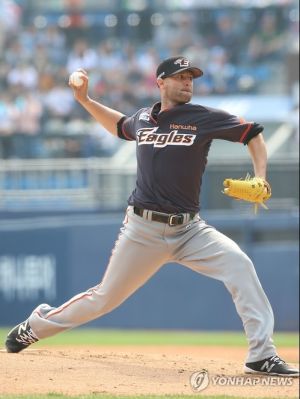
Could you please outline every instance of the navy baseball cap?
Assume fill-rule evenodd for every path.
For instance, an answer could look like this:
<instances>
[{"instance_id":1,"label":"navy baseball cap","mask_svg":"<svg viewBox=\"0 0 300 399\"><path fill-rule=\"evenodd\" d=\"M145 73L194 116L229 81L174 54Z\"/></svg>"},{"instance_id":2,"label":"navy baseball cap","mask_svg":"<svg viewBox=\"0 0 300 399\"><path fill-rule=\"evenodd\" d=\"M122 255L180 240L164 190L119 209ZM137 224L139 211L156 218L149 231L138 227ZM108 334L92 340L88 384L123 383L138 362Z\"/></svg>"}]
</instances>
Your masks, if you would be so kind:
<instances>
[{"instance_id":1,"label":"navy baseball cap","mask_svg":"<svg viewBox=\"0 0 300 399\"><path fill-rule=\"evenodd\" d=\"M197 67L191 65L190 61L185 57L181 56L175 56L177 57L172 57L165 60L158 65L156 72L156 77L159 78L164 79L168 77L184 71L188 70L192 72L194 78L197 78L202 76L203 75L203 71Z\"/></svg>"}]
</instances>

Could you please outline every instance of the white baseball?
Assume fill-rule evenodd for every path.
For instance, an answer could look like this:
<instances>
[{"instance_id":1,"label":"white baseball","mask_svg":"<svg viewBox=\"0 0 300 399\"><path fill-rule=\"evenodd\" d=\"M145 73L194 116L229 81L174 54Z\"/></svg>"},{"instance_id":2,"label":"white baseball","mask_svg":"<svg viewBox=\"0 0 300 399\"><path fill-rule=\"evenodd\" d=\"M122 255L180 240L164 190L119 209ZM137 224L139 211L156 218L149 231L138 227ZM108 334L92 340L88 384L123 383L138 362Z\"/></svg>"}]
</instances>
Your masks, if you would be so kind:
<instances>
[{"instance_id":1,"label":"white baseball","mask_svg":"<svg viewBox=\"0 0 300 399\"><path fill-rule=\"evenodd\" d=\"M76 71L70 75L70 81L74 86L78 87L82 86L83 82L82 76L85 75L82 72Z\"/></svg>"}]
</instances>

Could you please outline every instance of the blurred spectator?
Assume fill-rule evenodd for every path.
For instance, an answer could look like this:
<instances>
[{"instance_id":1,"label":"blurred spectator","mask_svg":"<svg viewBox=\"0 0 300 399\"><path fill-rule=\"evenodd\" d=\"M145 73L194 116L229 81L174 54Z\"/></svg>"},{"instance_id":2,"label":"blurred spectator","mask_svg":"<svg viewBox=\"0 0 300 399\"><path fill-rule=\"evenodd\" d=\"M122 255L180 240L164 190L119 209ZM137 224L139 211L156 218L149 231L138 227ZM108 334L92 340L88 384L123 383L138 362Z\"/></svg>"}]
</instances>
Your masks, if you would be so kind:
<instances>
[{"instance_id":1,"label":"blurred spectator","mask_svg":"<svg viewBox=\"0 0 300 399\"><path fill-rule=\"evenodd\" d=\"M16 116L16 110L11 100L11 97L9 93L5 92L0 92L0 136L8 136L12 134L13 134L14 124L14 120Z\"/></svg>"},{"instance_id":2,"label":"blurred spectator","mask_svg":"<svg viewBox=\"0 0 300 399\"><path fill-rule=\"evenodd\" d=\"M262 15L258 28L250 39L249 45L247 53L247 58L251 63L255 63L271 61L279 61L283 55L285 48L285 35L278 26L276 16L274 13L267 11Z\"/></svg>"},{"instance_id":3,"label":"blurred spectator","mask_svg":"<svg viewBox=\"0 0 300 399\"><path fill-rule=\"evenodd\" d=\"M219 94L229 93L233 93L236 89L236 69L234 65L230 63L229 64L228 55L223 47L214 46L211 50L206 72L207 75L211 81L211 88L212 92Z\"/></svg>"},{"instance_id":4,"label":"blurred spectator","mask_svg":"<svg viewBox=\"0 0 300 399\"><path fill-rule=\"evenodd\" d=\"M22 56L21 60L27 59L31 59L30 58L29 54L28 57L25 50L23 55L23 50L20 42L18 38L6 36L6 47L4 53L4 61L12 68L17 66L17 65L20 61L20 55Z\"/></svg>"},{"instance_id":5,"label":"blurred spectator","mask_svg":"<svg viewBox=\"0 0 300 399\"><path fill-rule=\"evenodd\" d=\"M38 81L38 74L36 68L23 60L21 62L8 72L7 79L8 84L14 86L18 85L30 90L36 88Z\"/></svg>"},{"instance_id":6,"label":"blurred spectator","mask_svg":"<svg viewBox=\"0 0 300 399\"><path fill-rule=\"evenodd\" d=\"M0 92L0 138L2 146L0 153L1 157L5 159L11 158L14 154L13 144L12 140L12 136L14 132L14 122L17 116L17 111L12 101L10 94L5 92Z\"/></svg>"},{"instance_id":7,"label":"blurred spectator","mask_svg":"<svg viewBox=\"0 0 300 399\"><path fill-rule=\"evenodd\" d=\"M31 60L33 56L38 42L38 31L34 25L29 25L31 26L24 26L22 33L23 34L18 37L18 41L20 46L22 50L22 58L31 58Z\"/></svg>"},{"instance_id":8,"label":"blurred spectator","mask_svg":"<svg viewBox=\"0 0 300 399\"><path fill-rule=\"evenodd\" d=\"M145 12L141 18L150 18L152 28L148 29L142 24L126 29L126 20L118 22L119 15L108 20L103 14L87 16L85 2L81 0L69 0L62 3L62 16L46 14L37 22L27 1L0 0L0 157L71 157L110 156L124 143L107 134L97 123L91 122L88 114L75 100L67 82L70 73L79 68L89 71L90 94L126 114L132 114L138 107L146 106L157 101L157 87L154 71L161 58L181 54L185 55L204 70L204 77L195 81L195 95L246 93L256 93L262 88L275 89L274 82L283 81L284 76L268 66L279 60L283 66L288 54L299 54L299 19L295 7L291 5L272 7L272 11L254 7L224 9L210 8L180 11L157 11L153 14ZM108 27L107 23L116 23Z\"/></svg>"},{"instance_id":9,"label":"blurred spectator","mask_svg":"<svg viewBox=\"0 0 300 399\"><path fill-rule=\"evenodd\" d=\"M110 71L119 70L122 64L122 56L120 50L119 52L117 48L115 48L114 43L110 40L106 40L102 42L97 46L97 60L94 65L98 67L100 71L104 70L105 71L109 70Z\"/></svg>"},{"instance_id":10,"label":"blurred spectator","mask_svg":"<svg viewBox=\"0 0 300 399\"><path fill-rule=\"evenodd\" d=\"M157 26L154 32L153 41L156 46L161 49L160 56L163 57L175 55L182 53L186 47L196 43L199 39L199 35L197 31L196 16L193 12L173 12L163 16L164 20L163 24Z\"/></svg>"},{"instance_id":11,"label":"blurred spectator","mask_svg":"<svg viewBox=\"0 0 300 399\"><path fill-rule=\"evenodd\" d=\"M87 153L85 154L88 156L109 156L113 155L116 150L119 146L119 139L114 136L110 134L98 123L91 119L88 130L90 135L89 148L86 148Z\"/></svg>"},{"instance_id":12,"label":"blurred spectator","mask_svg":"<svg viewBox=\"0 0 300 399\"><path fill-rule=\"evenodd\" d=\"M66 38L62 31L59 30L57 26L51 24L44 30L39 33L37 43L41 48L47 49L48 58L51 63L55 65L65 65L67 59L67 55L65 50L66 48Z\"/></svg>"},{"instance_id":13,"label":"blurred spectator","mask_svg":"<svg viewBox=\"0 0 300 399\"><path fill-rule=\"evenodd\" d=\"M41 118L43 110L42 105L35 93L31 91L21 91L15 99L15 105L18 111L17 117L15 121L14 130L19 133L26 135L31 135L31 136L39 134L41 128L40 123Z\"/></svg>"},{"instance_id":14,"label":"blurred spectator","mask_svg":"<svg viewBox=\"0 0 300 399\"><path fill-rule=\"evenodd\" d=\"M239 20L237 21L234 19L232 11L223 11L218 13L216 17L216 24L214 32L209 39L210 45L215 46L222 47L226 52L226 57L229 63L236 63L239 61L239 57L240 51L244 44L244 40L245 32Z\"/></svg>"},{"instance_id":15,"label":"blurred spectator","mask_svg":"<svg viewBox=\"0 0 300 399\"><path fill-rule=\"evenodd\" d=\"M138 68L142 71L146 78L146 82L150 82L147 78L148 77L151 81L151 86L153 86L155 82L150 78L153 78L153 71L155 71L157 66L160 62L160 58L158 53L156 49L152 47L147 47L149 48L145 48L143 52L137 54L137 64Z\"/></svg>"},{"instance_id":16,"label":"blurred spectator","mask_svg":"<svg viewBox=\"0 0 300 399\"><path fill-rule=\"evenodd\" d=\"M67 69L70 74L77 69L81 68L87 71L91 70L97 66L97 55L95 49L89 47L87 42L83 39L77 39L74 44L72 50L69 55L67 63Z\"/></svg>"},{"instance_id":17,"label":"blurred spectator","mask_svg":"<svg viewBox=\"0 0 300 399\"><path fill-rule=\"evenodd\" d=\"M22 14L22 10L20 6L18 5L16 1L10 0L1 0L0 3L0 25L4 31L9 32L14 32L19 26Z\"/></svg>"},{"instance_id":18,"label":"blurred spectator","mask_svg":"<svg viewBox=\"0 0 300 399\"><path fill-rule=\"evenodd\" d=\"M47 92L46 92L42 98L42 102L44 106L44 111L47 115L47 119L58 119L64 122L68 121L72 118L72 114L73 106L75 101L72 92L65 81L61 80L56 82L56 85Z\"/></svg>"}]
</instances>

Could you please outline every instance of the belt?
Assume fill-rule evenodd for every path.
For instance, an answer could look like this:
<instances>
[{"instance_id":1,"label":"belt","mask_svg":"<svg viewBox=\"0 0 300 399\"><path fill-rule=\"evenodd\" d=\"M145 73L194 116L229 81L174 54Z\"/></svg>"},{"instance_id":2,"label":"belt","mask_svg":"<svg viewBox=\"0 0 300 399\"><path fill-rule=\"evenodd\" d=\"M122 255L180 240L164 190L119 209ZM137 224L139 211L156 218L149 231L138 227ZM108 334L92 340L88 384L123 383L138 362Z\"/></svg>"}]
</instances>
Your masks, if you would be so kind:
<instances>
[{"instance_id":1,"label":"belt","mask_svg":"<svg viewBox=\"0 0 300 399\"><path fill-rule=\"evenodd\" d=\"M184 223L194 218L196 214L197 213L183 213L171 214L153 211L151 210L142 209L135 206L133 208L134 213L139 216L149 220L155 221L168 224L170 226L182 225Z\"/></svg>"}]
</instances>

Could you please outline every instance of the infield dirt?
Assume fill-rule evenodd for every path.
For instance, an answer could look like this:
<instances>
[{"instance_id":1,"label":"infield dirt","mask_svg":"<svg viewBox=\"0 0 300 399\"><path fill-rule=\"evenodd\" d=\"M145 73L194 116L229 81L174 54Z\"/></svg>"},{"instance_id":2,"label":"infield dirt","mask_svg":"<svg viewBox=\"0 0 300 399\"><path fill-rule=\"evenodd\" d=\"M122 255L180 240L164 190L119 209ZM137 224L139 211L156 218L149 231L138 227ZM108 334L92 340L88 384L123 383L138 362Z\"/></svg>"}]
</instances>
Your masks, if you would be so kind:
<instances>
[{"instance_id":1,"label":"infield dirt","mask_svg":"<svg viewBox=\"0 0 300 399\"><path fill-rule=\"evenodd\" d=\"M245 354L245 348L201 346L147 346L135 347L125 346L103 347L99 346L53 347L34 348L34 346L18 354L11 354L1 351L0 356L0 394L34 394L57 393L71 395L104 393L118 395L136 395L165 394L190 395L194 393L190 384L190 376L195 372L207 368L211 382L202 394L209 395L221 394L242 397L284 397L288 398L298 397L299 389L299 378L290 379L285 383L274 377L269 382L265 380L252 385L249 376L247 385L219 385L212 383L213 377L220 376L227 377L240 376L247 377L242 372ZM299 361L297 348L280 348L279 355L291 364L296 365Z\"/></svg>"}]
</instances>

